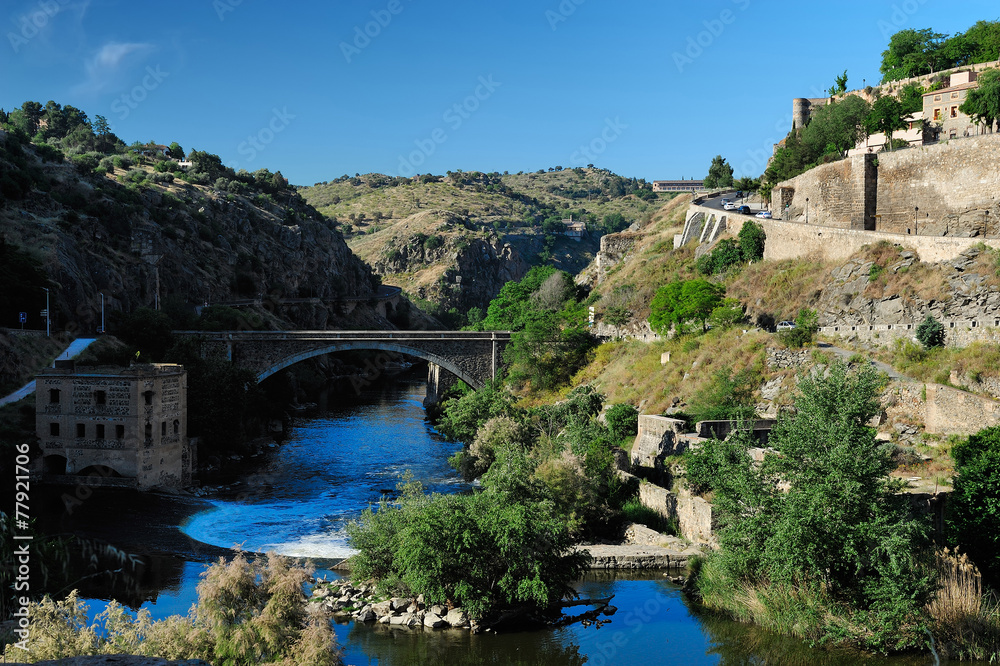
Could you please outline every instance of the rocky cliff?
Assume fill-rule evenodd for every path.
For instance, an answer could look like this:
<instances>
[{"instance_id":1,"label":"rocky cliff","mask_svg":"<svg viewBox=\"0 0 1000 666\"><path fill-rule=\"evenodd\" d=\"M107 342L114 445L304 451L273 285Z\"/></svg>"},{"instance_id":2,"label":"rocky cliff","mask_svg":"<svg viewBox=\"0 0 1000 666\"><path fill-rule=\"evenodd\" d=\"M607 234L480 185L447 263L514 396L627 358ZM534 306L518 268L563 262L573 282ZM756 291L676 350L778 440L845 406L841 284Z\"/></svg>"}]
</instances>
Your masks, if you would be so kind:
<instances>
[{"instance_id":1,"label":"rocky cliff","mask_svg":"<svg viewBox=\"0 0 1000 666\"><path fill-rule=\"evenodd\" d=\"M158 304L165 309L189 309L197 305L260 297L316 297L329 304L340 298L370 297L379 283L368 267L350 251L339 232L292 190L282 189L267 193L246 187L238 194L174 178L170 173L156 173L151 163L111 167L107 174L74 164L8 135L0 135L0 166L5 184L0 197L0 227L5 245L30 258L47 276L51 289L52 322L55 329L93 333L99 325L102 293L107 313ZM338 327L337 309L321 306L276 312L277 320L298 327ZM45 294L37 288L27 327L45 328L38 312L45 307ZM16 312L4 311L2 325L17 327Z\"/></svg>"}]
</instances>

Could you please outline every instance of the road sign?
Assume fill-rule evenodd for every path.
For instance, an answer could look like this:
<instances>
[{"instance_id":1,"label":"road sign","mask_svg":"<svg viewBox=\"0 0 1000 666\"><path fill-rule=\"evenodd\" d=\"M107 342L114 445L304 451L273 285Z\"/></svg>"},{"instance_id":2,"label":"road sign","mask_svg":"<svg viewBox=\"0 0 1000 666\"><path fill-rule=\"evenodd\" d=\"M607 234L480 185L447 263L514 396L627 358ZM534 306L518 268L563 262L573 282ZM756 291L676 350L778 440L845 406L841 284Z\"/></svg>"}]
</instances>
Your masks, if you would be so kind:
<instances>
[{"instance_id":1,"label":"road sign","mask_svg":"<svg viewBox=\"0 0 1000 666\"><path fill-rule=\"evenodd\" d=\"M20 312L19 315L19 322L23 324L27 321L27 313L25 312Z\"/></svg>"},{"instance_id":2,"label":"road sign","mask_svg":"<svg viewBox=\"0 0 1000 666\"><path fill-rule=\"evenodd\" d=\"M44 309L40 311L40 316L43 317L47 317L48 315L48 310L46 309Z\"/></svg>"}]
</instances>

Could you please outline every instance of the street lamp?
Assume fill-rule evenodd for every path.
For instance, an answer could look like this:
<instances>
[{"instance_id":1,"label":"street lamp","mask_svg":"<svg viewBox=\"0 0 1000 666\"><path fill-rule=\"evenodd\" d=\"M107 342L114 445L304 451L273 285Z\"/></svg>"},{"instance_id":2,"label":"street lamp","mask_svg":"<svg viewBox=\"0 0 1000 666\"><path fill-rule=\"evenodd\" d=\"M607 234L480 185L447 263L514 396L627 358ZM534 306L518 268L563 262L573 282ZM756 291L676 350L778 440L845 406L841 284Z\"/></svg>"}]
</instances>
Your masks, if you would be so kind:
<instances>
[{"instance_id":1,"label":"street lamp","mask_svg":"<svg viewBox=\"0 0 1000 666\"><path fill-rule=\"evenodd\" d=\"M805 223L808 224L809 216L809 199L807 196L806 201L806 214Z\"/></svg>"},{"instance_id":2,"label":"street lamp","mask_svg":"<svg viewBox=\"0 0 1000 666\"><path fill-rule=\"evenodd\" d=\"M101 325L98 333L105 334L105 296L102 291L100 294L101 298Z\"/></svg>"},{"instance_id":3,"label":"street lamp","mask_svg":"<svg viewBox=\"0 0 1000 666\"><path fill-rule=\"evenodd\" d=\"M918 227L917 225L918 223L917 216L919 209L919 207L915 206L914 223L914 233L915 235L919 235L918 231Z\"/></svg>"}]
</instances>

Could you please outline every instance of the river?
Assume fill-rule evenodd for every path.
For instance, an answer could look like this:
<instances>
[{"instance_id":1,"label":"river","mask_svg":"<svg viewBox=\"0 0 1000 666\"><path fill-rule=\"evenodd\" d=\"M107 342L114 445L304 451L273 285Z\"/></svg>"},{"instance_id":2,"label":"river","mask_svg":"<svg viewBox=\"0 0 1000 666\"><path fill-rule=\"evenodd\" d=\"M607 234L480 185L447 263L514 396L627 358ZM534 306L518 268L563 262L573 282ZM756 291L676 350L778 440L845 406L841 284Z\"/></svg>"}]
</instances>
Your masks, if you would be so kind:
<instances>
[{"instance_id":1,"label":"river","mask_svg":"<svg viewBox=\"0 0 1000 666\"><path fill-rule=\"evenodd\" d=\"M403 376L356 394L349 390L324 396L321 415L297 421L289 440L265 455L234 488L203 501L149 495L122 501L121 494L94 494L70 518L75 526L128 548L140 548L151 557L144 591L126 601L149 609L155 619L186 612L196 598L195 588L205 565L232 547L313 558L319 565L350 553L344 531L345 524L382 495L390 493L407 470L434 492L458 492L467 488L446 461L460 446L443 440L426 421L422 403L425 385L417 378ZM583 596L614 597L618 612L601 628L576 624L564 628L513 633L472 635L464 630L430 631L344 623L335 626L347 664L508 664L548 666L626 664L768 664L905 666L934 663L929 656L889 659L811 649L801 643L699 611L659 572L632 574L594 573L577 583ZM90 615L96 615L107 603L94 597L108 595L90 592Z\"/></svg>"}]
</instances>

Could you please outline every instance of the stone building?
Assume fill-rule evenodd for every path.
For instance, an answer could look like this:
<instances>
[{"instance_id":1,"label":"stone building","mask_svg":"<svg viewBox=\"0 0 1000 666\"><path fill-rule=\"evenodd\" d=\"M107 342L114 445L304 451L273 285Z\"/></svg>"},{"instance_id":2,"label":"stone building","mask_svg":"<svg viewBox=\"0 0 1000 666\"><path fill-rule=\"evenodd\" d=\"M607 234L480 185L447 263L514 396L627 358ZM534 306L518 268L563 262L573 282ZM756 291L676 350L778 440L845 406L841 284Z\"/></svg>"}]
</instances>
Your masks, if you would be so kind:
<instances>
[{"instance_id":1,"label":"stone building","mask_svg":"<svg viewBox=\"0 0 1000 666\"><path fill-rule=\"evenodd\" d=\"M75 477L87 477L86 484L130 487L145 489L168 486L178 487L190 484L196 457L187 437L187 374L183 366L172 364L137 364L127 368L76 368L72 361L58 362L56 368L43 370L36 378L36 431L42 451L39 467L43 480L71 483Z\"/></svg>"},{"instance_id":2,"label":"stone building","mask_svg":"<svg viewBox=\"0 0 1000 666\"><path fill-rule=\"evenodd\" d=\"M971 117L960 111L961 105L965 102L970 90L978 87L977 72L971 71L954 73L950 77L948 87L923 94L923 111L925 120L933 130L934 140L947 140L979 134L980 130Z\"/></svg>"}]
</instances>

